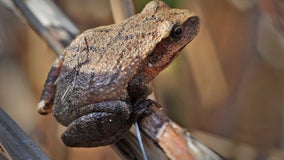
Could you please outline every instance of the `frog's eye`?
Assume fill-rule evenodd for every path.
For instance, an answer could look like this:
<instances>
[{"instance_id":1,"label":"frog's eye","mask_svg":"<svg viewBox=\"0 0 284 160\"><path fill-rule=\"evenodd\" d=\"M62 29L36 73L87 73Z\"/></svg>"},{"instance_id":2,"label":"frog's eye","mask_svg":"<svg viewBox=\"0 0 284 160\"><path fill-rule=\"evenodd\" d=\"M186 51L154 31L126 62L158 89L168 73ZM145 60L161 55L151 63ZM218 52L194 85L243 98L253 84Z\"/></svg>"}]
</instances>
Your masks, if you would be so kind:
<instances>
[{"instance_id":1,"label":"frog's eye","mask_svg":"<svg viewBox=\"0 0 284 160\"><path fill-rule=\"evenodd\" d=\"M159 56L155 54L151 56L149 60L149 64L152 64L150 65L157 63L159 60Z\"/></svg>"},{"instance_id":2,"label":"frog's eye","mask_svg":"<svg viewBox=\"0 0 284 160\"><path fill-rule=\"evenodd\" d=\"M171 31L171 34L170 35L173 41L177 41L182 38L183 33L183 29L181 25L174 25Z\"/></svg>"}]
</instances>

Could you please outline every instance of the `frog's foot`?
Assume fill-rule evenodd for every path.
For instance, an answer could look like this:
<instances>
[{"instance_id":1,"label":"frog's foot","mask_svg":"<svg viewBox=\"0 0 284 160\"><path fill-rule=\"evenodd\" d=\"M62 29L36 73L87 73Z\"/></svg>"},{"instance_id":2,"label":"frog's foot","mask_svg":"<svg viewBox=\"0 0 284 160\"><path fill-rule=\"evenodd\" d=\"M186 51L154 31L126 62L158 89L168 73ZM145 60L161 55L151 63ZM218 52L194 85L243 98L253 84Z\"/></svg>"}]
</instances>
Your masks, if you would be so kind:
<instances>
[{"instance_id":1,"label":"frog's foot","mask_svg":"<svg viewBox=\"0 0 284 160\"><path fill-rule=\"evenodd\" d=\"M122 138L125 133L129 130L132 124L128 124L128 120L130 112L128 104L122 101L116 100L112 101L101 102L82 107L80 107L80 111L78 110L81 115L77 118L71 123L69 125L66 131L63 133L61 138L66 145L72 147L94 147L107 145L112 144L116 142Z\"/></svg>"},{"instance_id":2,"label":"frog's foot","mask_svg":"<svg viewBox=\"0 0 284 160\"><path fill-rule=\"evenodd\" d=\"M55 61L49 73L48 74L43 90L40 100L37 107L39 113L42 114L47 114L51 112L53 104L53 102L56 90L55 84L58 77L60 73L63 63L63 55L60 55Z\"/></svg>"},{"instance_id":3,"label":"frog's foot","mask_svg":"<svg viewBox=\"0 0 284 160\"><path fill-rule=\"evenodd\" d=\"M43 115L50 113L52 109L52 105L53 105L52 101L50 102L49 102L45 100L42 100L38 103L37 108L38 112Z\"/></svg>"},{"instance_id":4,"label":"frog's foot","mask_svg":"<svg viewBox=\"0 0 284 160\"><path fill-rule=\"evenodd\" d=\"M130 119L129 118L130 123L133 123L137 121L139 117L140 118L143 114L147 114L146 115L151 113L152 112L150 108L148 108L152 105L155 105L156 107L161 108L160 104L157 102L151 99L148 99L140 102L138 102L134 105L132 113Z\"/></svg>"}]
</instances>

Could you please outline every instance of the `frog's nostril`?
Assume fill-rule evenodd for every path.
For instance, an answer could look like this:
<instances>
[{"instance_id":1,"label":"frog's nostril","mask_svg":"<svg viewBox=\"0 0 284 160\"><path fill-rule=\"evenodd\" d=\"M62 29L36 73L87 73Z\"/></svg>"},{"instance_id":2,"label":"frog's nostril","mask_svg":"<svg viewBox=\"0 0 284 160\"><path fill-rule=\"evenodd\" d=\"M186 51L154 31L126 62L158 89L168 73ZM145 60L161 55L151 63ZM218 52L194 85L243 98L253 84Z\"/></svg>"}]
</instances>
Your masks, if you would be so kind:
<instances>
[{"instance_id":1,"label":"frog's nostril","mask_svg":"<svg viewBox=\"0 0 284 160\"><path fill-rule=\"evenodd\" d=\"M195 16L194 16L190 18L189 17L189 22L193 25L198 25L200 20L199 21L199 17Z\"/></svg>"}]
</instances>

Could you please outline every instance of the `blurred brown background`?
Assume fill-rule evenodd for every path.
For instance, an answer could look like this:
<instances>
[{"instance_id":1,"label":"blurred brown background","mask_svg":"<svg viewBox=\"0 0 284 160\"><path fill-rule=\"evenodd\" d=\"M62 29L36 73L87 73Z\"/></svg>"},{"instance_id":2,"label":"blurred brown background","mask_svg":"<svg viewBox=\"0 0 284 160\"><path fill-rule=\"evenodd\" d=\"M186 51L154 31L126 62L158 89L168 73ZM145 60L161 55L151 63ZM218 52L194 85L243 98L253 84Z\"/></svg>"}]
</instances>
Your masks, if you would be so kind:
<instances>
[{"instance_id":1,"label":"blurred brown background","mask_svg":"<svg viewBox=\"0 0 284 160\"><path fill-rule=\"evenodd\" d=\"M190 0L167 0L165 2L176 8L186 8L194 11L201 19L201 29L197 38L192 41L174 63L157 77L154 83L157 101L161 103L166 113L175 121L182 126L188 129L203 142L227 158L241 160L260 159L279 160L284 159L283 109L284 103L284 1L278 0ZM103 160L119 159L110 147L103 147L87 149L77 148L71 149L64 146L59 138L64 128L56 123L55 119L51 116L40 116L37 112L35 107L38 100L47 74L55 56L41 38L24 22L19 19L12 13L0 5L0 105L32 138L48 154L51 159L57 160L94 159ZM57 0L56 2L81 30L94 27L113 23L109 2L104 0ZM148 1L135 0L137 12L141 10Z\"/></svg>"}]
</instances>

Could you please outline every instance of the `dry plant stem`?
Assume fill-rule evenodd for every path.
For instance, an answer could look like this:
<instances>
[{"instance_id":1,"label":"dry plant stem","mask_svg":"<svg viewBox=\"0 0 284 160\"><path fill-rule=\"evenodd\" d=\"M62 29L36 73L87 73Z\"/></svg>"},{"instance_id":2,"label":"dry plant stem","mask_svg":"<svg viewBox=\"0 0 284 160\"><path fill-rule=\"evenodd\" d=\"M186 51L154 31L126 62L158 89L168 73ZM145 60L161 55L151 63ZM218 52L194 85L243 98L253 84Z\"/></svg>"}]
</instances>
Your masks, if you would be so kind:
<instances>
[{"instance_id":1,"label":"dry plant stem","mask_svg":"<svg viewBox=\"0 0 284 160\"><path fill-rule=\"evenodd\" d=\"M126 19L135 14L134 12L134 8L132 0L110 0L110 2L113 18L115 23L119 23Z\"/></svg>"},{"instance_id":2,"label":"dry plant stem","mask_svg":"<svg viewBox=\"0 0 284 160\"><path fill-rule=\"evenodd\" d=\"M213 151L206 146L201 143L188 132L169 119L169 118L154 105L151 105L152 113L142 118L138 121L140 126L141 131L149 138L153 140L165 153L167 157L173 160L201 160L206 159L215 160L219 160L223 159Z\"/></svg>"},{"instance_id":3,"label":"dry plant stem","mask_svg":"<svg viewBox=\"0 0 284 160\"><path fill-rule=\"evenodd\" d=\"M27 21L34 30L43 38L56 54L57 56L61 54L64 48L68 46L71 41L80 33L79 29L70 21L52 1L34 0L25 1L21 0L13 0L15 7L19 9L23 16L21 17L25 17Z\"/></svg>"},{"instance_id":4,"label":"dry plant stem","mask_svg":"<svg viewBox=\"0 0 284 160\"><path fill-rule=\"evenodd\" d=\"M137 140L137 138L133 133L129 132L127 132L125 136L119 141L116 144L112 145L112 148L120 155L121 159L130 160L134 159L138 160L142 160L144 159L140 148L139 143ZM165 156L161 156L161 152L158 153L151 151L151 146L145 145L144 148L145 146L146 153L149 160L153 160L157 159L162 160L167 158ZM163 157L165 158L162 158Z\"/></svg>"},{"instance_id":5,"label":"dry plant stem","mask_svg":"<svg viewBox=\"0 0 284 160\"><path fill-rule=\"evenodd\" d=\"M5 159L27 159L34 160L39 159L44 160L48 160L48 158L24 132L4 111L0 108L0 159L1 159L5 157Z\"/></svg>"}]
</instances>

